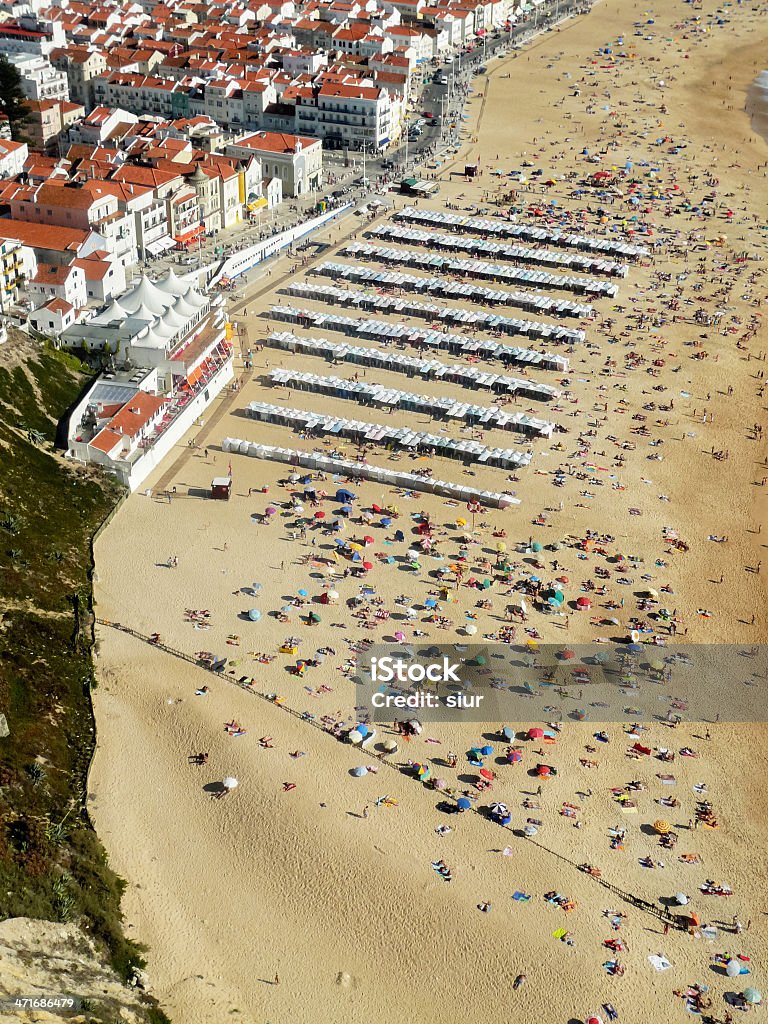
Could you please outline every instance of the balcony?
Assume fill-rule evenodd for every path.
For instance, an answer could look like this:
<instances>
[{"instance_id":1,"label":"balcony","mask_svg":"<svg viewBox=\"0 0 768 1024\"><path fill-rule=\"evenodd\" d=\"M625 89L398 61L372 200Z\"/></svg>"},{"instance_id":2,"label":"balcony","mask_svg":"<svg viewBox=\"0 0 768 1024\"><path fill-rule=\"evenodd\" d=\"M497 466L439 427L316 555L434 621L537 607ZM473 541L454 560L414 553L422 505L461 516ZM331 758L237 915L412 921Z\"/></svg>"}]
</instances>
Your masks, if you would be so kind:
<instances>
[{"instance_id":1,"label":"balcony","mask_svg":"<svg viewBox=\"0 0 768 1024\"><path fill-rule=\"evenodd\" d=\"M202 392L232 357L232 346L222 340L204 361L200 367L189 375L189 379L183 379L172 394L163 416L156 424L152 433L142 438L136 451L130 456L128 461L135 462L149 449L153 447L195 397Z\"/></svg>"}]
</instances>

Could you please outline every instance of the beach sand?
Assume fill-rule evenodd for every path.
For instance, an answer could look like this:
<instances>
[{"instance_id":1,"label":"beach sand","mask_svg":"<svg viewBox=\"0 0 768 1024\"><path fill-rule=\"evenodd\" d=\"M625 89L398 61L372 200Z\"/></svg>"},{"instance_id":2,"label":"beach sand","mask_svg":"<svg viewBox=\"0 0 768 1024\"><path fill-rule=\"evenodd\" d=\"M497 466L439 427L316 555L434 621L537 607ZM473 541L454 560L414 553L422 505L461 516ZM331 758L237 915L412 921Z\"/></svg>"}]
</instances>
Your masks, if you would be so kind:
<instances>
[{"instance_id":1,"label":"beach sand","mask_svg":"<svg viewBox=\"0 0 768 1024\"><path fill-rule=\"evenodd\" d=\"M684 1004L671 993L696 981L710 985L721 1016L724 992L743 989L709 967L710 956L727 950L753 957L750 985L765 987L765 732L761 724L713 725L650 726L642 741L649 746L693 747L701 756L675 760L676 787L661 786L657 759L628 760L621 725L607 726L611 742L585 755L597 725L568 723L546 757L560 772L536 797L534 744L524 744L524 764L500 769L490 798L509 803L517 829L530 813L543 821L535 845L473 814L447 816L436 809L438 793L303 722L302 711L354 721L355 690L342 672L351 639L391 636L393 620L366 632L344 603L358 592L360 580L337 578L340 605L319 608L323 623L310 630L292 609L288 624L270 616L305 588L313 598L328 581L328 569L302 562L332 550L320 529L292 541L282 515L256 526L250 516L288 500L284 467L220 451L224 436L309 448L288 430L247 420L241 410L253 399L324 411L329 398L263 387L263 374L278 365L350 377L352 370L263 348L238 392L220 398L193 435L199 448L179 447L148 485L154 495L133 494L97 542L97 613L191 656L206 650L232 659L228 672L218 678L122 632L99 625L98 748L90 779L90 809L113 866L128 882L124 905L129 935L147 944L151 989L175 1021L351 1021L407 1018L420 1024L447 1024L480 1013L489 1021L580 1021L608 1001L626 1022L686 1019ZM765 639L764 547L766 448L750 427L765 422L765 402L759 398L768 339L747 322L766 308L761 263L734 263L738 253L764 250L759 221L766 202L766 144L751 132L744 106L747 87L761 67L766 20L752 4L730 9L729 22L706 33L680 24L693 13L686 4L666 4L640 36L633 34L646 9L609 1L474 80L469 125L456 167L477 157L485 174L471 184L441 168L441 194L419 208L489 204L497 184L488 172L532 161L546 176L598 170L577 155L613 143L599 167L654 162L661 186L676 178L696 206L716 175L718 200L735 211L701 221L650 199L646 221L680 230L678 257L662 251L622 281L617 302L600 300L586 334L599 348L574 350L561 408L521 402L517 408L568 426L561 450L533 440L533 461L510 485L504 472L433 460L434 475L495 490L513 486L521 505L478 515L477 540L489 548L493 531L505 530L509 543L567 541L554 571L546 551L544 576L566 572L572 599L598 563L571 546L589 528L613 535L612 549L638 558L632 587L621 588L616 570L606 582L619 630L593 626L590 612L530 619L545 641L573 643L629 631L637 589L666 586L688 642L757 644ZM473 789L464 751L500 725L426 725L392 760L431 760L452 785ZM738 938L725 930L713 941L672 931L576 869L582 861L597 865L611 885L652 902L684 890L704 922L753 922ZM407 532L411 515L424 508L439 528L446 561L458 555L466 511L430 494L406 497L374 483L354 483L360 506L397 504ZM369 579L387 609L404 593L418 606L434 584L431 561L414 574L399 561L409 544L386 545L390 531L374 527L372 553L398 556L392 567L376 561ZM492 610L477 610L478 592L461 586L443 606L450 629L416 621L433 642L456 642L470 612L482 637L501 628L506 602L498 587L491 591ZM276 324L257 314L276 302L324 308L277 292L291 264L284 258L233 312L253 349ZM301 637L302 656L329 645L337 652L302 679L286 673L291 657L260 664L253 652L273 654L292 633ZM566 210L600 202L571 196L575 183L560 181L546 192L519 193L518 203L557 200ZM719 830L687 829L703 781L719 817ZM235 488L228 504L196 497L231 461ZM447 394L448 385L417 385L403 376L369 369L368 378L402 389ZM623 814L609 788L642 780L636 814ZM626 942L623 977L609 977L601 965L614 956L602 942L617 935ZM623 366L627 342L648 359L664 359L657 377ZM649 824L667 816L680 837L675 851L661 850ZM593 51L623 35L628 57L607 68ZM297 716L232 683L240 676L254 677L256 691L278 693ZM339 415L382 422L382 412L335 400ZM697 307L726 310L718 329L689 322ZM734 897L703 897L697 889L708 878L732 885ZM554 489L551 474L562 462L587 475ZM211 790L228 774L241 783L225 800L211 800ZM542 898L551 889L579 904L569 915ZM620 466L608 435L637 442ZM661 533L669 525L690 551L670 553ZM184 609L211 610L206 630L184 620ZM676 324L664 305L685 273ZM668 318L651 333L629 318L638 313ZM628 828L624 851L610 849L608 828ZM609 908L629 913L618 934L602 914ZM426 417L399 413L398 422L434 431ZM558 813L564 801L577 804L582 828ZM442 857L454 873L449 885L430 866ZM590 451L577 457L575 437L590 428ZM673 967L658 974L646 958L660 952ZM645 415L650 437L632 436L635 415ZM334 244L354 228L350 220L327 235ZM492 433L488 442L512 447L516 435ZM456 770L440 764L449 749L460 752ZM668 794L681 800L668 812L655 802ZM362 779L349 775L360 764L379 768ZM701 853L704 864L683 864L680 853ZM243 616L255 604L264 612L258 625ZM552 936L563 927L574 935L572 947ZM210 755L204 767L187 763L198 750ZM223 727L239 721L246 735L231 737ZM675 407L663 413L642 408L671 400ZM579 230L595 232L599 218L589 215ZM612 376L599 373L608 357L618 362ZM664 868L643 868L645 855L664 862ZM386 453L371 451L369 461L387 466ZM581 767L579 757L599 759L599 768ZM709 358L691 359L697 339ZM526 973L527 984L512 992L516 974ZM527 793L541 811L521 809ZM608 218L633 212L619 204Z\"/></svg>"}]
</instances>

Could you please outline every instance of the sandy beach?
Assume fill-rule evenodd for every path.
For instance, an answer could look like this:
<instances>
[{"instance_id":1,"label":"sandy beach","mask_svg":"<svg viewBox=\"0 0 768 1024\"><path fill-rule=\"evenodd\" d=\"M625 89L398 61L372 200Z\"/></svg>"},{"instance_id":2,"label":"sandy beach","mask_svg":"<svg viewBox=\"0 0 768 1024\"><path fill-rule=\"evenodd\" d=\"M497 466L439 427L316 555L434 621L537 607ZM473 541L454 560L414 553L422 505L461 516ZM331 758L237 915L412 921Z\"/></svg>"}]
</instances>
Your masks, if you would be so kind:
<instances>
[{"instance_id":1,"label":"sandy beach","mask_svg":"<svg viewBox=\"0 0 768 1024\"><path fill-rule=\"evenodd\" d=\"M569 356L568 373L530 368L527 379L558 388L560 397L548 403L518 397L503 408L554 422L560 429L547 439L487 427L481 443L531 453L530 466L513 471L367 447L367 462L513 495L520 503L478 513L473 534L465 506L440 496L332 476L315 484L329 495L310 505L289 466L222 451L224 437L358 457L354 442L300 435L244 415L250 401L407 427L459 440L479 435L462 423L269 384L271 370L299 370L493 406L492 393L278 350L266 343L277 330L340 342L344 335L270 319L275 304L354 315L317 299L286 295L286 284L343 285L312 273L322 261L355 262L342 252L349 241L413 250L370 234L383 225L403 227L404 197L370 223L348 219L322 236L334 247L299 264L284 257L230 312L239 329L238 388L223 395L141 492L130 497L96 543L96 615L138 634L98 625L97 752L90 778L90 810L113 867L129 882L123 904L130 936L147 944L151 990L174 1021L367 1021L393 1017L431 1024L470 1019L577 1022L615 1010L621 1023L685 1020L704 985L703 1010L722 1022L733 994L767 983L765 731L761 723L699 722L601 725L597 708L580 723L566 718L547 748L524 738L533 721L430 724L408 743L386 724L366 752L338 739L357 723L354 660L370 641L393 639L516 645L612 642L636 630L650 655L663 659L665 642L761 645L766 633L766 338L765 222L768 146L750 127L746 91L764 64L768 6L756 2L732 7L718 25L713 4L671 3L656 11L608 0L474 79L456 161L424 170L440 179L440 196L418 202L419 213L477 214L529 224L649 247L649 255L630 264L615 299L543 292L595 307L588 320L556 319L498 306L492 311L585 330L587 342L570 349L512 336L501 341ZM472 804L469 814L446 814L438 791L417 779L407 762L423 763ZM623 899L626 893L661 910L684 892L698 923L688 932ZM202 496L231 465L234 492L227 503ZM146 642L151 636L188 659L227 659L216 675ZM357 495L343 530L332 530L342 486ZM510 830L474 812L498 800L509 806ZM533 609L550 585L565 594L559 615ZM486 744L493 786L484 788L470 751ZM506 764L501 724L516 730L521 763ZM419 523L427 520L431 547L412 558ZM557 768L557 777L539 781L530 774L542 759ZM739 957L746 974L732 979L720 965ZM228 775L240 783L225 799L214 799ZM671 847L652 825L660 818L671 824ZM616 183L612 193L593 182L600 170ZM475 160L483 174L468 180L459 172ZM468 358L434 351L429 356L451 364ZM374 315L427 328L424 319ZM745 661L745 683L764 688ZM338 544L361 544L361 561ZM379 759L387 739L400 748Z\"/></svg>"}]
</instances>

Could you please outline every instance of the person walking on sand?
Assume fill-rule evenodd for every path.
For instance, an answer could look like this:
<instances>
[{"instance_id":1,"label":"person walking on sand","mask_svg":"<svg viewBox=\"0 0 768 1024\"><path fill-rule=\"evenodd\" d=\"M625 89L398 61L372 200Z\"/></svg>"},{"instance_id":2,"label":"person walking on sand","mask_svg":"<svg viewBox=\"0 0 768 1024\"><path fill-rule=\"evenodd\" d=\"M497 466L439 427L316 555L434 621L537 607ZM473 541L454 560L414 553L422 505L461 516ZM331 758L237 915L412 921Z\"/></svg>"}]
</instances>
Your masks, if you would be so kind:
<instances>
[{"instance_id":1,"label":"person walking on sand","mask_svg":"<svg viewBox=\"0 0 768 1024\"><path fill-rule=\"evenodd\" d=\"M513 983L513 990L516 991L525 983L526 979L526 974L518 974L515 979Z\"/></svg>"},{"instance_id":2,"label":"person walking on sand","mask_svg":"<svg viewBox=\"0 0 768 1024\"><path fill-rule=\"evenodd\" d=\"M274 978L274 984L277 985L280 983L279 975L276 971Z\"/></svg>"}]
</instances>

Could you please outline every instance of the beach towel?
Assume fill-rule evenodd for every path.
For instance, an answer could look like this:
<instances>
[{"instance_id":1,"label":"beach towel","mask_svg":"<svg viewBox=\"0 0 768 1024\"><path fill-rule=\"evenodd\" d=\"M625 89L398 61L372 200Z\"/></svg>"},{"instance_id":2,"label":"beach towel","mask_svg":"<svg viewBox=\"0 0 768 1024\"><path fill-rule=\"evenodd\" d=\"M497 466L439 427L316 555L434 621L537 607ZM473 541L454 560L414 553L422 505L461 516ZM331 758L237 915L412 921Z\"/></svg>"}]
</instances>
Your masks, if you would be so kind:
<instances>
[{"instance_id":1,"label":"beach towel","mask_svg":"<svg viewBox=\"0 0 768 1024\"><path fill-rule=\"evenodd\" d=\"M555 930L552 934L552 937L557 938L555 939L561 940L568 934L568 930L564 928Z\"/></svg>"},{"instance_id":2,"label":"beach towel","mask_svg":"<svg viewBox=\"0 0 768 1024\"><path fill-rule=\"evenodd\" d=\"M701 933L702 937L709 940L713 940L717 938L718 934L718 929L714 926L708 925L701 928Z\"/></svg>"},{"instance_id":3,"label":"beach towel","mask_svg":"<svg viewBox=\"0 0 768 1024\"><path fill-rule=\"evenodd\" d=\"M637 807L634 803L628 802L620 805L622 812L626 814L634 814L638 813Z\"/></svg>"},{"instance_id":4,"label":"beach towel","mask_svg":"<svg viewBox=\"0 0 768 1024\"><path fill-rule=\"evenodd\" d=\"M676 779L674 775L658 775L658 777L662 783L668 785L672 785L676 784Z\"/></svg>"},{"instance_id":5,"label":"beach towel","mask_svg":"<svg viewBox=\"0 0 768 1024\"><path fill-rule=\"evenodd\" d=\"M648 960L657 972L661 972L671 968L671 963L664 957L660 955L649 955Z\"/></svg>"},{"instance_id":6,"label":"beach towel","mask_svg":"<svg viewBox=\"0 0 768 1024\"><path fill-rule=\"evenodd\" d=\"M527 902L531 899L530 895L520 891L515 891L512 896L512 899L518 902Z\"/></svg>"}]
</instances>

